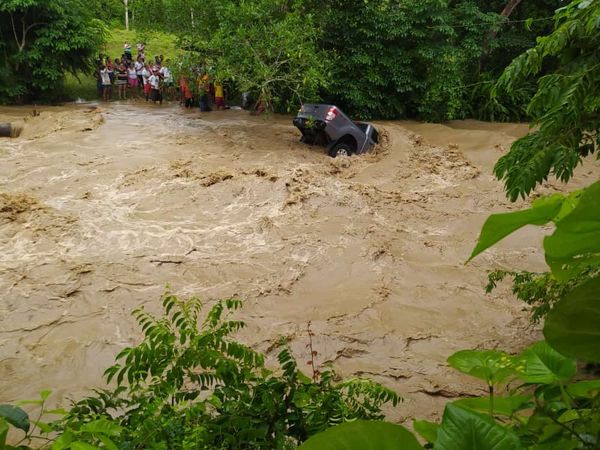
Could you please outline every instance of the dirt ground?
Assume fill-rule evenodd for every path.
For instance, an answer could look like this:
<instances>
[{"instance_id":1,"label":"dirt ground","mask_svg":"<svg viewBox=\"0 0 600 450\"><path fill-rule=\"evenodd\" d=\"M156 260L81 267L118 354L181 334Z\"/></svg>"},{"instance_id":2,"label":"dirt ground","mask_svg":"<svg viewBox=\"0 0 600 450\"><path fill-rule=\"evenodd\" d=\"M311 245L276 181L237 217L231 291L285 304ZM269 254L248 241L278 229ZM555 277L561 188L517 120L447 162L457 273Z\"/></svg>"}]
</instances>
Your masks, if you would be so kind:
<instances>
[{"instance_id":1,"label":"dirt ground","mask_svg":"<svg viewBox=\"0 0 600 450\"><path fill-rule=\"evenodd\" d=\"M140 334L129 312L140 304L155 312L166 285L182 296L199 295L208 302L235 295L247 300L241 316L249 325L240 339L274 356L272 345L280 335L287 337L300 361L306 360L306 323L312 321L319 363L332 362L342 376L361 375L379 380L401 394L406 401L388 413L393 421L410 417L439 418L447 398L479 393L482 386L446 367L445 359L456 350L468 348L503 348L515 352L540 335L528 326L527 314L505 285L491 295L485 295L486 270L498 268L544 269L540 246L543 232L533 228L523 230L465 266L487 214L524 206L506 201L501 184L490 174L494 163L527 128L523 125L462 121L440 125L405 122L377 122L385 142L370 156L330 159L321 148L302 145L289 117L255 118L242 111L182 112L178 107L117 103L104 107L74 106L40 109L41 115L32 118L30 108L0 108L0 122L15 121L23 128L20 138L0 140L0 333L0 403L36 397L40 389L53 389L55 399L78 398L101 383L101 375L120 348L137 343ZM597 169L590 164L579 169L571 187L583 185ZM548 183L542 191L563 189L558 183Z\"/></svg>"}]
</instances>

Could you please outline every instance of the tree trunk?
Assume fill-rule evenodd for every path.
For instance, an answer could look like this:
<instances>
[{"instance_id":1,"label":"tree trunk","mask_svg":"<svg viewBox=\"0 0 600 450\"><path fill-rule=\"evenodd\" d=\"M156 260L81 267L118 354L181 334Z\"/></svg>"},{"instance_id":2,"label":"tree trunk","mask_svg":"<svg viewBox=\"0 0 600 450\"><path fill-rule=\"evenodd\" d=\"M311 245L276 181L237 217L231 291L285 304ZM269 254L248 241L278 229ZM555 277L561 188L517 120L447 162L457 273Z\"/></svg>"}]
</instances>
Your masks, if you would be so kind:
<instances>
[{"instance_id":1,"label":"tree trunk","mask_svg":"<svg viewBox=\"0 0 600 450\"><path fill-rule=\"evenodd\" d=\"M489 34L484 40L483 45L483 52L480 59L479 64L479 73L483 70L484 65L484 61L490 54L490 49L489 42L497 37L498 31L492 30ZM500 15L508 19L517 6L523 1L521 0L508 0L508 2L503 9Z\"/></svg>"},{"instance_id":2,"label":"tree trunk","mask_svg":"<svg viewBox=\"0 0 600 450\"><path fill-rule=\"evenodd\" d=\"M520 4L522 0L509 0L508 2L500 14L504 17L509 18L512 13L516 7ZM490 33L490 35L492 39L496 37L497 33L495 30Z\"/></svg>"},{"instance_id":3,"label":"tree trunk","mask_svg":"<svg viewBox=\"0 0 600 450\"><path fill-rule=\"evenodd\" d=\"M128 0L123 0L125 8L125 26L126 30L129 30L129 13L128 4Z\"/></svg>"},{"instance_id":4,"label":"tree trunk","mask_svg":"<svg viewBox=\"0 0 600 450\"><path fill-rule=\"evenodd\" d=\"M509 0L509 1L501 13L501 15L508 18L512 13L515 8L520 4L522 0Z\"/></svg>"}]
</instances>

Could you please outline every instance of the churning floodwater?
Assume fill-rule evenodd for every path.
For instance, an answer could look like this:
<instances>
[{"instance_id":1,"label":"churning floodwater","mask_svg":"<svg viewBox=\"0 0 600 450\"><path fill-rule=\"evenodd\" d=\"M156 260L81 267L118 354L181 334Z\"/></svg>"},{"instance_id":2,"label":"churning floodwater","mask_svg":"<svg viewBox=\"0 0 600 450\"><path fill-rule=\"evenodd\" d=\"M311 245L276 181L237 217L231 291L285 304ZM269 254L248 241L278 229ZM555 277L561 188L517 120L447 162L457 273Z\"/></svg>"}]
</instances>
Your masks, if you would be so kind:
<instances>
[{"instance_id":1,"label":"churning floodwater","mask_svg":"<svg viewBox=\"0 0 600 450\"><path fill-rule=\"evenodd\" d=\"M400 122L377 123L384 140L374 153L361 157L330 159L321 148L302 145L289 117L253 117L242 111L186 112L176 106L115 103L105 106L78 105L41 109L41 116L31 117L31 108L1 108L0 122L12 121L24 126L20 138L0 140L0 342L0 403L36 397L40 389L52 389L56 400L79 397L100 384L103 371L122 347L136 343L140 334L129 312L143 304L149 311L160 311L159 299L166 286L181 296L197 295L209 302L236 295L247 302L239 316L250 325L239 338L269 354L279 335L287 337L300 361L306 358L306 323L312 321L319 363L332 363L343 376L356 374L372 377L397 390L406 400L390 417L436 417L447 398L479 391L479 384L447 368L444 361L452 352L466 348L493 346L515 351L537 337L536 329L527 329L527 314L505 286L485 296L486 271L498 267L543 270L540 230L526 229L465 266L487 214L521 206L507 203L500 183L490 174L494 163L528 127L465 121L441 125ZM579 171L574 185L583 184L591 169L586 166ZM546 183L545 192L562 188L557 183Z\"/></svg>"}]
</instances>

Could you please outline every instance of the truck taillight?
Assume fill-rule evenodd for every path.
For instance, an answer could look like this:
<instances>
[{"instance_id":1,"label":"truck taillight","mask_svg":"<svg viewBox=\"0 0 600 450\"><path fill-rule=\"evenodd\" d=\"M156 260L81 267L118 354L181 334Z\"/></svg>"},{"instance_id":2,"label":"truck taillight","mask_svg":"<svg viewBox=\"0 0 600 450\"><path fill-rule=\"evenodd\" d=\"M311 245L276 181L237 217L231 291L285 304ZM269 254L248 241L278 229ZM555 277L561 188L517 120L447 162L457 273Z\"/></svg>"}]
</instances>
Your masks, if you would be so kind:
<instances>
[{"instance_id":1,"label":"truck taillight","mask_svg":"<svg viewBox=\"0 0 600 450\"><path fill-rule=\"evenodd\" d=\"M325 117L325 121L329 122L330 121L334 120L337 117L338 113L337 109L335 107L331 107L328 111Z\"/></svg>"}]
</instances>

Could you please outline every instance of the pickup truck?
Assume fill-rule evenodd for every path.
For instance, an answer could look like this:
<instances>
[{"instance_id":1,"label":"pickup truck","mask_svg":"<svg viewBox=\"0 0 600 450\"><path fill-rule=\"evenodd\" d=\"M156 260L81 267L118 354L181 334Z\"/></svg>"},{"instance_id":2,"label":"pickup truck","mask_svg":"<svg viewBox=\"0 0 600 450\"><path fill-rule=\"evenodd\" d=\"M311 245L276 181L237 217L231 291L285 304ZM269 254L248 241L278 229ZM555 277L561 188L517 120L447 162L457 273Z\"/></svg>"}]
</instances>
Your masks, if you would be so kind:
<instances>
[{"instance_id":1,"label":"pickup truck","mask_svg":"<svg viewBox=\"0 0 600 450\"><path fill-rule=\"evenodd\" d=\"M311 145L315 144L326 146L328 153L331 157L346 156L365 153L372 149L379 139L378 132L372 124L364 122L355 122L350 119L335 105L317 104L304 104L299 111L297 116L293 119L293 123L302 133L301 141Z\"/></svg>"}]
</instances>

